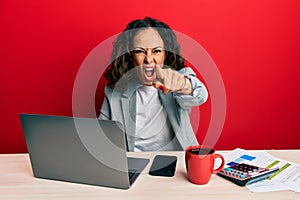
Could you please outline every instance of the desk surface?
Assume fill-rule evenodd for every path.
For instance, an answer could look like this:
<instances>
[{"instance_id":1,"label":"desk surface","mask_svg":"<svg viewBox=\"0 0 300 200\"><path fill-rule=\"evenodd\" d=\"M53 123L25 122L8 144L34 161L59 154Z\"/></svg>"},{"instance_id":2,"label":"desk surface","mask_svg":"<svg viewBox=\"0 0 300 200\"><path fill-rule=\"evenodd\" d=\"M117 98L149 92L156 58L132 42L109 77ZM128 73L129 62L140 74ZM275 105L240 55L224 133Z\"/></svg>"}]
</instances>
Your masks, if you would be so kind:
<instances>
[{"instance_id":1,"label":"desk surface","mask_svg":"<svg viewBox=\"0 0 300 200\"><path fill-rule=\"evenodd\" d=\"M261 193L252 193L247 188L238 186L227 181L216 175L213 175L209 183L205 185L195 185L189 182L186 175L183 152L159 152L159 154L175 155L178 156L178 160L175 177L156 177L148 175L149 168L152 162L146 167L145 172L140 175L130 189L126 190L115 189L103 187L71 183L34 178L32 173L28 154L0 154L0 199L56 199L54 200L63 199L139 199L161 199L165 200L170 199L203 199L207 200L212 199L240 199L253 199L257 200L260 199L264 200L269 199L276 200L300 199L300 194L292 191L284 191ZM300 150L273 150L268 152L274 156L283 159L300 164ZM152 159L156 153L133 153L129 156L146 157ZM221 150L217 153L223 153Z\"/></svg>"}]
</instances>

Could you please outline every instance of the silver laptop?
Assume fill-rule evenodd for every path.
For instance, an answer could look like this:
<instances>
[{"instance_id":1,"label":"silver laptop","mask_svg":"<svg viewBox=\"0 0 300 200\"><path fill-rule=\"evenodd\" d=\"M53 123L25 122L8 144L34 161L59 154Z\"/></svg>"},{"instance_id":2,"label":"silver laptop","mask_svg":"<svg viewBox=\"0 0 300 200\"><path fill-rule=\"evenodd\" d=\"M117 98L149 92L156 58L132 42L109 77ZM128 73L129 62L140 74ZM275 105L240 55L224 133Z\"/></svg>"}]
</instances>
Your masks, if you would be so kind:
<instances>
[{"instance_id":1,"label":"silver laptop","mask_svg":"<svg viewBox=\"0 0 300 200\"><path fill-rule=\"evenodd\" d=\"M139 158L128 158L126 152L125 135L121 124L117 122L113 121L85 118L40 115L28 114L21 114L20 118L30 158L32 169L35 177L56 180L110 187L124 189L128 189L149 162L149 159Z\"/></svg>"}]
</instances>

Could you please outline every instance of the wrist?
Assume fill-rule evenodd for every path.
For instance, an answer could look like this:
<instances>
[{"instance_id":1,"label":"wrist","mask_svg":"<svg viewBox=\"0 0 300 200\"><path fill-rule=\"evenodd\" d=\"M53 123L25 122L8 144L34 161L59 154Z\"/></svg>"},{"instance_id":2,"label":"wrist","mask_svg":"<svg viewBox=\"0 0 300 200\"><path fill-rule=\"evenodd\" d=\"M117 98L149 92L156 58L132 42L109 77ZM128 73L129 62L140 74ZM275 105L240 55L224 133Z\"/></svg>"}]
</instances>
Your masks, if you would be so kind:
<instances>
[{"instance_id":1,"label":"wrist","mask_svg":"<svg viewBox=\"0 0 300 200\"><path fill-rule=\"evenodd\" d=\"M190 78L188 76L184 76L185 81L184 85L178 92L178 93L187 94L191 94L192 92L192 86Z\"/></svg>"}]
</instances>

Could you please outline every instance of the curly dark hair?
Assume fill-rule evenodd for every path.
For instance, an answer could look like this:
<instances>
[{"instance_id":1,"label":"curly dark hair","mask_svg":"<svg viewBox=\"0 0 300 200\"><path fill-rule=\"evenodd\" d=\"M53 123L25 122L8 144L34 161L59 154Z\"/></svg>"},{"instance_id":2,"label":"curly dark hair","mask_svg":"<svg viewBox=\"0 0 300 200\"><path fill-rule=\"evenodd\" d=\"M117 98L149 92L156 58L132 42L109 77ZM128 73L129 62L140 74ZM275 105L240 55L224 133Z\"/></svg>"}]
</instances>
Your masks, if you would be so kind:
<instances>
[{"instance_id":1,"label":"curly dark hair","mask_svg":"<svg viewBox=\"0 0 300 200\"><path fill-rule=\"evenodd\" d=\"M112 88L114 88L116 84L123 75L134 67L132 53L133 48L132 43L135 36L138 32L146 28L150 27L157 30L162 39L164 43L165 55L164 65L172 68L176 70L181 70L184 66L184 58L180 54L180 46L178 42L175 34L173 30L165 23L155 19L148 17L146 17L143 19L134 20L130 22L122 33L118 35L116 39L113 44L113 49L111 61L111 65L109 65L104 74L104 76L108 82L107 84Z\"/></svg>"}]
</instances>

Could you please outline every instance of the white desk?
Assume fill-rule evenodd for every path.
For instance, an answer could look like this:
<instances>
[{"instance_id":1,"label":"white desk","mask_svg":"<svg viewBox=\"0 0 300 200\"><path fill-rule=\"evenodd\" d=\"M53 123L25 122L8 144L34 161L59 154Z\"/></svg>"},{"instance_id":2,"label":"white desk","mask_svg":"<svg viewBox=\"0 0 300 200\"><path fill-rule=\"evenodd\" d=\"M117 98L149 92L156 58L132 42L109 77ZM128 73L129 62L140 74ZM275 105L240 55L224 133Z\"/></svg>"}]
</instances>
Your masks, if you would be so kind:
<instances>
[{"instance_id":1,"label":"white desk","mask_svg":"<svg viewBox=\"0 0 300 200\"><path fill-rule=\"evenodd\" d=\"M148 175L148 173L152 160L148 165L144 172L137 179L130 189L126 190L115 189L103 187L63 182L34 178L32 173L28 154L0 154L0 200L23 199L27 200L36 199L53 199L57 200L62 199L86 199L131 199L129 200L138 199L165 200L186 199L190 200L195 199L199 200L220 199L222 200L227 199L233 200L234 199L242 200L240 199L268 200L266 199L279 200L300 199L300 194L292 191L283 191L263 193L252 193L247 188L238 186L214 174L207 185L194 185L187 180L184 161L184 152L164 152L159 154L177 155L178 157L176 172L174 177L156 177ZM267 151L276 157L298 163L300 163L300 150L282 150L278 151ZM146 157L152 159L156 153L134 153L129 156ZM218 153L222 153L220 150Z\"/></svg>"}]
</instances>

